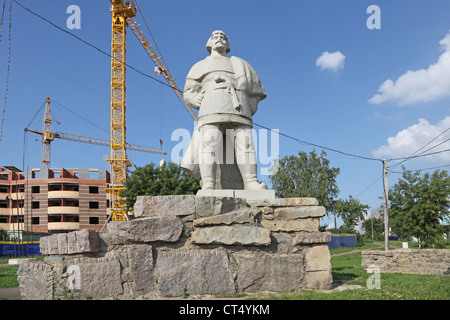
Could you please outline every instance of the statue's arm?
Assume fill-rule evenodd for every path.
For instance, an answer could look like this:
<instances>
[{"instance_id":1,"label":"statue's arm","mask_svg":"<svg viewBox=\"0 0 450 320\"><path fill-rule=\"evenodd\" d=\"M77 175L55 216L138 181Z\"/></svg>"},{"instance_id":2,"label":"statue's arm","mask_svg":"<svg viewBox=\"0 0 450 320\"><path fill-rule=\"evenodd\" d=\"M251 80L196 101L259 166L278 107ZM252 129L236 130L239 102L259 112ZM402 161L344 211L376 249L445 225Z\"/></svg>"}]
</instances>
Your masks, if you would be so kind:
<instances>
[{"instance_id":1,"label":"statue's arm","mask_svg":"<svg viewBox=\"0 0 450 320\"><path fill-rule=\"evenodd\" d=\"M184 90L183 97L186 103L190 106L196 109L199 109L204 95L202 91L201 90L201 86L197 81L190 79L186 79L186 82Z\"/></svg>"}]
</instances>

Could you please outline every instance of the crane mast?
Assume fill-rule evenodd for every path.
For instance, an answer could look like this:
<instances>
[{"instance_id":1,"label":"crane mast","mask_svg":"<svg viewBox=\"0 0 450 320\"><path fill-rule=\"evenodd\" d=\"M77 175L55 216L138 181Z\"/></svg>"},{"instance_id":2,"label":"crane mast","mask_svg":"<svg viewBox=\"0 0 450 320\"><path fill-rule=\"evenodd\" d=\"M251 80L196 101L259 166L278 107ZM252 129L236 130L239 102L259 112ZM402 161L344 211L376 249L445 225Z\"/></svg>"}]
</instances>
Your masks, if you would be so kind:
<instances>
[{"instance_id":1,"label":"crane mast","mask_svg":"<svg viewBox=\"0 0 450 320\"><path fill-rule=\"evenodd\" d=\"M120 198L120 191L124 189L124 185L127 175L127 168L131 165L126 152L127 147L126 140L126 28L130 27L134 34L154 63L156 72L163 75L166 81L183 104L194 120L197 121L197 117L192 108L185 103L182 93L178 88L174 80L167 69L155 53L136 23L133 19L136 15L136 7L134 1L114 0L109 0L111 4L112 22L111 65L111 154L109 158L105 157L105 161L110 161L112 180L105 190L110 193L111 205L111 221L125 221L127 218L124 199Z\"/></svg>"},{"instance_id":2,"label":"crane mast","mask_svg":"<svg viewBox=\"0 0 450 320\"><path fill-rule=\"evenodd\" d=\"M48 169L50 166L51 147L51 143L54 139L54 136L51 130L52 119L50 109L50 102L51 102L50 98L46 98L46 106L44 116L42 132L42 136L41 167L43 169Z\"/></svg>"},{"instance_id":3,"label":"crane mast","mask_svg":"<svg viewBox=\"0 0 450 320\"><path fill-rule=\"evenodd\" d=\"M110 193L111 213L111 221L126 221L127 217L124 199L120 195L120 191L124 189L124 183L127 177L127 169L131 164L126 153L126 26L126 18L136 16L134 1L110 0L111 4L112 22L111 64L111 153L109 157L105 157L104 161L109 161L111 170L111 183L107 185L106 191Z\"/></svg>"}]
</instances>

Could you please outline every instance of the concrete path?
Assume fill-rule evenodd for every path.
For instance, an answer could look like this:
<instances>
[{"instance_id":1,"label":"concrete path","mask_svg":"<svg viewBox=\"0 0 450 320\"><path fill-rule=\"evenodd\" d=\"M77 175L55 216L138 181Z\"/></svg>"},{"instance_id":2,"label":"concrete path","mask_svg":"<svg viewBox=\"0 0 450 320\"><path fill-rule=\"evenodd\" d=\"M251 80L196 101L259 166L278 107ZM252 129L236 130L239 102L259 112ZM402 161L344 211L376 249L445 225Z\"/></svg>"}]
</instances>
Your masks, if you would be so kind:
<instances>
[{"instance_id":1,"label":"concrete path","mask_svg":"<svg viewBox=\"0 0 450 320\"><path fill-rule=\"evenodd\" d=\"M331 257L344 255L354 253L360 252L364 250L369 250L368 248L364 249L361 249L344 252L335 254L332 254ZM371 248L370 249L370 250L374 249L379 248L384 248L384 243L376 242L373 243L380 245L379 246ZM397 246L389 245L389 249L399 248L401 247Z\"/></svg>"},{"instance_id":2,"label":"concrete path","mask_svg":"<svg viewBox=\"0 0 450 320\"><path fill-rule=\"evenodd\" d=\"M3 299L10 300L21 300L21 297L19 287L13 287L11 288L0 288L0 300L5 300Z\"/></svg>"}]
</instances>

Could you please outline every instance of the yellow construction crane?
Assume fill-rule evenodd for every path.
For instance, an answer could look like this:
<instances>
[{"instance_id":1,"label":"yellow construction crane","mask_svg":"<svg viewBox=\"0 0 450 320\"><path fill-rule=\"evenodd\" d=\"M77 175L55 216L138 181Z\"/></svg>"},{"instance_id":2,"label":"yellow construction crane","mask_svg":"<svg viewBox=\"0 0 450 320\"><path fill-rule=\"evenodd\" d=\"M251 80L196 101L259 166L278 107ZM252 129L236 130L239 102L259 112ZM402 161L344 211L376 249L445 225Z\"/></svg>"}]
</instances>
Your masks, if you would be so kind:
<instances>
[{"instance_id":1,"label":"yellow construction crane","mask_svg":"<svg viewBox=\"0 0 450 320\"><path fill-rule=\"evenodd\" d=\"M105 157L104 161L109 161L111 169L111 182L106 189L110 194L111 203L112 221L123 221L127 220L125 203L119 194L124 188L124 184L127 174L127 169L130 165L129 159L126 153L127 148L126 139L126 26L130 27L133 32L152 60L155 64L155 70L158 74L162 74L167 82L193 118L196 121L197 117L191 108L184 102L181 91L177 87L174 80L168 71L154 51L133 19L136 15L136 6L134 1L114 0L110 0L111 5L112 21L111 64L111 153L109 157Z\"/></svg>"},{"instance_id":2,"label":"yellow construction crane","mask_svg":"<svg viewBox=\"0 0 450 320\"><path fill-rule=\"evenodd\" d=\"M52 131L52 122L56 120L52 120L50 105L51 101L48 97L46 100L46 106L44 116L42 132L36 131L27 128L23 129L27 132L31 132L42 136L42 143L41 166L42 169L50 168L51 162L51 143L55 138L98 145L107 146L109 147L112 143L108 140L83 136L74 134ZM130 144L127 143L127 149L137 151L166 155L167 153L160 148L156 148L138 145Z\"/></svg>"}]
</instances>

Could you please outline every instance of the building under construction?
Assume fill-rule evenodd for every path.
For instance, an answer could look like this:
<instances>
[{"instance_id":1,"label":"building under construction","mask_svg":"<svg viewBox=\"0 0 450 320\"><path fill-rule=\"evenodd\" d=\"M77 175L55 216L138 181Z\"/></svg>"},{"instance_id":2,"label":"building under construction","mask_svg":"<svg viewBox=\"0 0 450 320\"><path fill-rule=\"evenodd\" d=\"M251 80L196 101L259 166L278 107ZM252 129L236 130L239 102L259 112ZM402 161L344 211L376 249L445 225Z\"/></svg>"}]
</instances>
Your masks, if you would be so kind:
<instances>
[{"instance_id":1,"label":"building under construction","mask_svg":"<svg viewBox=\"0 0 450 320\"><path fill-rule=\"evenodd\" d=\"M23 171L11 166L0 167L0 230L4 230L16 237L21 237L23 232L31 232L60 233L83 229L89 229L100 231L104 225L110 213L108 196L104 188L110 181L109 171L97 169L31 169Z\"/></svg>"}]
</instances>

